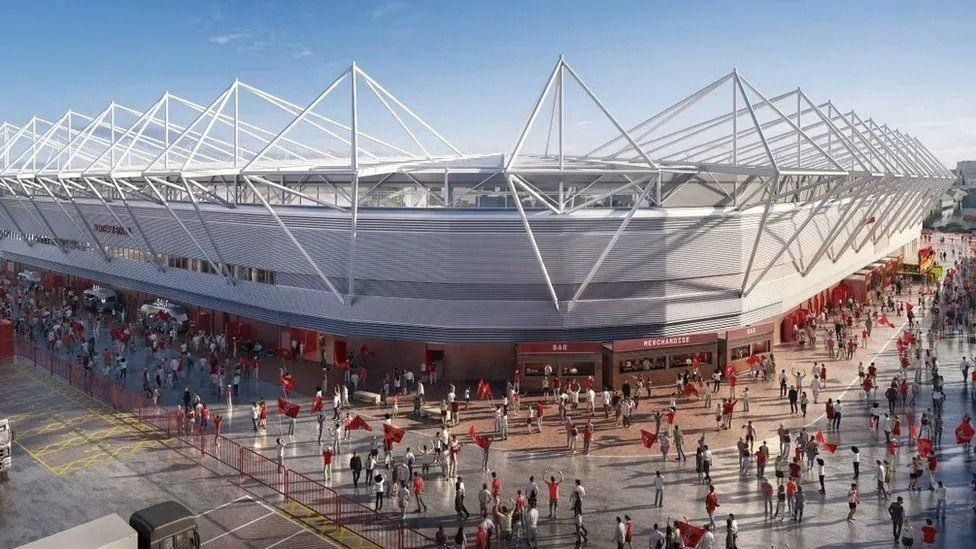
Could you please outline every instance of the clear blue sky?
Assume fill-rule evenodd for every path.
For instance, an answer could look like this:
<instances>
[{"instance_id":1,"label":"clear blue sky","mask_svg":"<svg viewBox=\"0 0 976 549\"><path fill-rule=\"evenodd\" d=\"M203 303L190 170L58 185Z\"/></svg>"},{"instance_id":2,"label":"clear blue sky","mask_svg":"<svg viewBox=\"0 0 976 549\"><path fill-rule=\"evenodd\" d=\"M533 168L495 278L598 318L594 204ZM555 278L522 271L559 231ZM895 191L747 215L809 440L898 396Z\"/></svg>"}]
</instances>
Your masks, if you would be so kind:
<instances>
[{"instance_id":1,"label":"clear blue sky","mask_svg":"<svg viewBox=\"0 0 976 549\"><path fill-rule=\"evenodd\" d=\"M976 158L976 3L970 2L629 2L595 1L444 2L401 0L236 2L40 1L0 4L4 29L0 36L0 68L5 76L0 92L0 121L23 122L35 113L52 119L69 107L94 115L112 99L144 109L165 89L199 102L208 102L236 77L304 105L353 59L466 151L509 151L555 58L564 53L623 123L636 122L735 67L769 96L801 85L814 100L828 99L919 136L951 168L957 160Z\"/></svg>"}]
</instances>

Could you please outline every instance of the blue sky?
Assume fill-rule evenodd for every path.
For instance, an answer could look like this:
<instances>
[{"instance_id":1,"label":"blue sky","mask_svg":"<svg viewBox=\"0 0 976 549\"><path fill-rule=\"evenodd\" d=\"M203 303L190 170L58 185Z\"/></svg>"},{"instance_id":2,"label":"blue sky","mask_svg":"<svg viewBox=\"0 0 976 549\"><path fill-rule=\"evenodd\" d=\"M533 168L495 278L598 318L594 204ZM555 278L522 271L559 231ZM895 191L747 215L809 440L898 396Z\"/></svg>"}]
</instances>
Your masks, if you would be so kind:
<instances>
[{"instance_id":1,"label":"blue sky","mask_svg":"<svg viewBox=\"0 0 976 549\"><path fill-rule=\"evenodd\" d=\"M165 90L207 104L236 77L303 105L354 59L379 81L466 151L492 152L510 150L555 59L563 53L624 125L636 122L686 95L735 67L769 96L801 85L814 100L829 99L918 136L947 164L976 157L976 3L970 2L591 2L442 2L401 0L237 2L42 1L2 3L0 10L5 30L0 36L0 68L7 77L0 91L0 119L20 124L34 114L55 118L68 107L94 115L112 99L143 109Z\"/></svg>"}]
</instances>

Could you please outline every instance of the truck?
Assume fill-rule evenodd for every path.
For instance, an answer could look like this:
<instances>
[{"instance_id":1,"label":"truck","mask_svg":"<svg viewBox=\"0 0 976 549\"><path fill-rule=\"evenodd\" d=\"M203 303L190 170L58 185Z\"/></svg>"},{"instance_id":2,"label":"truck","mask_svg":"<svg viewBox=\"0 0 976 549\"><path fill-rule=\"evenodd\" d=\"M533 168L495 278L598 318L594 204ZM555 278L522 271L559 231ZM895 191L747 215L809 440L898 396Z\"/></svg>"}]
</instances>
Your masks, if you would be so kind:
<instances>
[{"instance_id":1,"label":"truck","mask_svg":"<svg viewBox=\"0 0 976 549\"><path fill-rule=\"evenodd\" d=\"M127 524L118 514L111 514L21 546L17 549L59 549L67 547L90 549L199 549L201 544L195 515L184 506L174 501L167 501L143 509L132 514Z\"/></svg>"}]
</instances>

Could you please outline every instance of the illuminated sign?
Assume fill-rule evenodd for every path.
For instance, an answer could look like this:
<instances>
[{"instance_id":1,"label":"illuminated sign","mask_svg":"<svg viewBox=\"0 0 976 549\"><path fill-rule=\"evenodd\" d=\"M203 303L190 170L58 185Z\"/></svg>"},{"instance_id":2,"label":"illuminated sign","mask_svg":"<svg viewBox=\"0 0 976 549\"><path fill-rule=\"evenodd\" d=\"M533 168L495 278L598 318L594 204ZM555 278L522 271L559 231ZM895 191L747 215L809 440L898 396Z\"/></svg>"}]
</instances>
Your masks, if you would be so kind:
<instances>
[{"instance_id":1,"label":"illuminated sign","mask_svg":"<svg viewBox=\"0 0 976 549\"><path fill-rule=\"evenodd\" d=\"M93 229L98 232L109 234L124 235L128 235L129 233L128 229L122 226L111 225L105 224L95 223L93 225Z\"/></svg>"}]
</instances>

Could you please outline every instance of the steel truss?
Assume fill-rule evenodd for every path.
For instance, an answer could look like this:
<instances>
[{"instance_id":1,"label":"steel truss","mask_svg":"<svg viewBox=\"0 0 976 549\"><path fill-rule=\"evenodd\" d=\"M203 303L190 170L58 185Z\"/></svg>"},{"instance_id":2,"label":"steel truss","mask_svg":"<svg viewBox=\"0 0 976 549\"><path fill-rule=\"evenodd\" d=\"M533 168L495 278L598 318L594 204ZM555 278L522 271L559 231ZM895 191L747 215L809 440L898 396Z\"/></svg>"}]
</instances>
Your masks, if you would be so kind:
<instances>
[{"instance_id":1,"label":"steel truss","mask_svg":"<svg viewBox=\"0 0 976 549\"><path fill-rule=\"evenodd\" d=\"M836 215L817 251L797 268L806 277L826 255L833 263L918 223L931 204L952 184L953 176L917 138L851 111L841 111L830 101L814 102L800 88L769 97L734 69L636 125L625 127L575 69L561 56L548 76L510 153L502 155L465 154L354 62L303 107L237 79L205 105L165 92L142 112L113 102L93 117L69 110L54 122L35 117L22 125L0 124L0 210L23 240L33 245L31 235L51 237L66 254L65 241L88 238L107 262L109 255L78 204L84 200L102 205L119 225L125 226L116 202L120 202L133 226L126 234L149 261L166 268L130 203L148 202L165 207L214 271L235 280L202 213L207 208L232 209L244 203L263 207L341 304L354 304L357 224L362 207L460 208L492 196L517 212L555 309L568 313L582 300L632 219L645 211L695 205L724 208L756 221L752 244L742 266L741 295L748 296L772 272L812 222L830 211ZM623 211L616 229L564 307L531 226L547 217L582 215L585 210L610 208ZM323 206L350 220L346 294L339 293L277 211L292 204ZM787 216L800 221L770 257L759 257L772 220ZM589 141L601 132L574 132L576 115L587 107L610 132L603 140ZM58 235L41 205L52 201L79 232ZM189 204L200 223L200 231L189 228L173 205ZM11 208L15 204L38 228L29 231Z\"/></svg>"}]
</instances>

